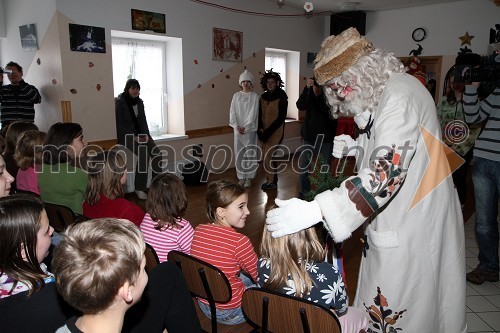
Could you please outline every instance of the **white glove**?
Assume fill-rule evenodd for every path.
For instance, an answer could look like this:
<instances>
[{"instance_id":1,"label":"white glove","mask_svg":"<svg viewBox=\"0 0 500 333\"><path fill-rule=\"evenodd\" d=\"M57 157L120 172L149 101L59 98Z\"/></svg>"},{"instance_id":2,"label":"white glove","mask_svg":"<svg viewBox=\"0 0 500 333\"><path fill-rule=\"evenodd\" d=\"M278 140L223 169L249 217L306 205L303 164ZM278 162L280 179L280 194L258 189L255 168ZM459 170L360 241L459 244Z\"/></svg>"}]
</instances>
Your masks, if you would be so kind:
<instances>
[{"instance_id":1,"label":"white glove","mask_svg":"<svg viewBox=\"0 0 500 333\"><path fill-rule=\"evenodd\" d=\"M367 111L365 111L363 112L358 114L354 116L354 121L359 129L365 129L365 128L369 121L370 120L371 112Z\"/></svg>"},{"instance_id":2,"label":"white glove","mask_svg":"<svg viewBox=\"0 0 500 333\"><path fill-rule=\"evenodd\" d=\"M336 136L334 139L332 154L335 158L342 158L342 157L347 151L347 156L354 156L356 151L354 150L356 149L349 149L356 145L356 142L351 136L343 134L342 135Z\"/></svg>"},{"instance_id":3,"label":"white glove","mask_svg":"<svg viewBox=\"0 0 500 333\"><path fill-rule=\"evenodd\" d=\"M276 238L297 232L310 227L323 220L320 207L316 201L309 202L295 198L287 200L274 199L278 208L273 209L268 212L266 221L268 231L272 232L272 237Z\"/></svg>"},{"instance_id":4,"label":"white glove","mask_svg":"<svg viewBox=\"0 0 500 333\"><path fill-rule=\"evenodd\" d=\"M340 322L343 333L358 333L362 330L368 330L368 321L366 312L362 309L353 307L348 307L348 313L338 318Z\"/></svg>"}]
</instances>

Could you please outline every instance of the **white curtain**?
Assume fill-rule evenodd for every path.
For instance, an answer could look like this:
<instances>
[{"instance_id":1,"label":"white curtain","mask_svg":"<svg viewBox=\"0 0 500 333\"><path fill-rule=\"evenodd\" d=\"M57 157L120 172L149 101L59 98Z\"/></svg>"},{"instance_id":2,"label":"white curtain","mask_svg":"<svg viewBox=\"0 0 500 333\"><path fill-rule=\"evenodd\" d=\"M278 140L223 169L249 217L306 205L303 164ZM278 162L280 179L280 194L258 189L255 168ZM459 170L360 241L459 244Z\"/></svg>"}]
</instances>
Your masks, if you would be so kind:
<instances>
[{"instance_id":1,"label":"white curtain","mask_svg":"<svg viewBox=\"0 0 500 333\"><path fill-rule=\"evenodd\" d=\"M164 78L164 45L147 42L143 42L128 40L113 39L112 44L113 75L114 89L115 97L122 93L127 80L133 78L138 80L141 86L140 97L144 102L146 115L149 123L150 131L157 127L161 128L166 127L166 119L164 119Z\"/></svg>"},{"instance_id":2,"label":"white curtain","mask_svg":"<svg viewBox=\"0 0 500 333\"><path fill-rule=\"evenodd\" d=\"M279 73L283 82L285 85L283 88L286 92L286 82L287 84L286 75L286 54L274 53L266 53L265 60L265 66L266 70L270 70L272 68L273 71Z\"/></svg>"}]
</instances>

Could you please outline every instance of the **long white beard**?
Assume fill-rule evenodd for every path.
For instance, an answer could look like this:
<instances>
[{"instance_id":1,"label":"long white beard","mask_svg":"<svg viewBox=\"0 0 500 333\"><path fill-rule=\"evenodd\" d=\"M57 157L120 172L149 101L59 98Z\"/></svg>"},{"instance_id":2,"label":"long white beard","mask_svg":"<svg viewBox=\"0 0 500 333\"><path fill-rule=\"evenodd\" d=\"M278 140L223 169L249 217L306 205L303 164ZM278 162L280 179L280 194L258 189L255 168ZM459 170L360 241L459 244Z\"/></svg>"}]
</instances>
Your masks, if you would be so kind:
<instances>
[{"instance_id":1,"label":"long white beard","mask_svg":"<svg viewBox=\"0 0 500 333\"><path fill-rule=\"evenodd\" d=\"M360 87L354 87L352 91L346 96L344 100L339 99L337 93L332 89L328 87L324 90L329 103L335 111L337 108L339 112L347 115L351 115L355 116L362 113L366 111L369 103L368 99L364 98L360 92Z\"/></svg>"}]
</instances>

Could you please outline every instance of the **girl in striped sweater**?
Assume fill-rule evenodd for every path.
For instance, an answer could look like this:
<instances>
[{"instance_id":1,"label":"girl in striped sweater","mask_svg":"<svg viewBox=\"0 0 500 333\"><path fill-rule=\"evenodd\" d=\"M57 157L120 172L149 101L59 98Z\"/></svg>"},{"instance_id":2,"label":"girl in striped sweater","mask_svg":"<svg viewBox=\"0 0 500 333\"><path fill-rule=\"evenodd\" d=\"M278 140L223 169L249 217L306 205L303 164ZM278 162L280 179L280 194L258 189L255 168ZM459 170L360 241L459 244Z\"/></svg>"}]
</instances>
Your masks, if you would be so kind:
<instances>
[{"instance_id":1,"label":"girl in striped sweater","mask_svg":"<svg viewBox=\"0 0 500 333\"><path fill-rule=\"evenodd\" d=\"M198 225L195 231L191 251L192 255L219 268L229 280L232 291L232 299L227 303L217 305L217 322L228 325L236 325L245 321L241 308L242 295L246 289L253 285L257 278L257 256L248 237L237 232L234 228L243 228L250 213L247 206L248 198L245 188L225 180L220 180L209 184L206 196L206 210L209 223ZM210 308L207 302L203 300L198 300L201 309L207 317L211 317Z\"/></svg>"},{"instance_id":2,"label":"girl in striped sweater","mask_svg":"<svg viewBox=\"0 0 500 333\"><path fill-rule=\"evenodd\" d=\"M156 252L161 263L167 260L167 256L170 251L175 250L190 254L194 231L190 223L183 218L188 206L187 191L185 185L176 175L168 173L164 173L158 175L153 179L147 196L146 209L147 212L140 226L140 228L144 235L146 243L150 244Z\"/></svg>"}]
</instances>

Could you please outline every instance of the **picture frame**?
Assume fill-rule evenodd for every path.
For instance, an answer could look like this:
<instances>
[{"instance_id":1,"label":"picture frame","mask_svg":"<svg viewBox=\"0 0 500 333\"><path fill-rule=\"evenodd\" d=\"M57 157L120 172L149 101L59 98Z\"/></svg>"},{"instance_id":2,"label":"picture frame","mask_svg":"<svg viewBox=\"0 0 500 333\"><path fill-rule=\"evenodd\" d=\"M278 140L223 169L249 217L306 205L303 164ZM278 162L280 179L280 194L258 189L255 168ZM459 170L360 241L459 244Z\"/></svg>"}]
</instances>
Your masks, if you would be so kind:
<instances>
[{"instance_id":1,"label":"picture frame","mask_svg":"<svg viewBox=\"0 0 500 333\"><path fill-rule=\"evenodd\" d=\"M165 14L146 11L135 9L131 9L132 28L133 30L146 31L146 30L166 34L166 27Z\"/></svg>"},{"instance_id":2,"label":"picture frame","mask_svg":"<svg viewBox=\"0 0 500 333\"><path fill-rule=\"evenodd\" d=\"M314 60L316 59L317 53L307 52L307 67L312 68L316 67L315 66Z\"/></svg>"},{"instance_id":3,"label":"picture frame","mask_svg":"<svg viewBox=\"0 0 500 333\"><path fill-rule=\"evenodd\" d=\"M242 55L243 33L239 31L230 30L213 27L213 47L212 60L219 60L226 61L241 62L242 60Z\"/></svg>"},{"instance_id":4,"label":"picture frame","mask_svg":"<svg viewBox=\"0 0 500 333\"><path fill-rule=\"evenodd\" d=\"M38 50L38 46L36 30L36 25L34 24L29 24L25 25L19 26L20 36L21 45L23 50L25 51L29 51Z\"/></svg>"},{"instance_id":5,"label":"picture frame","mask_svg":"<svg viewBox=\"0 0 500 333\"><path fill-rule=\"evenodd\" d=\"M88 26L69 23L70 49L72 51L80 52L101 53L106 53L105 29L101 27Z\"/></svg>"}]
</instances>

